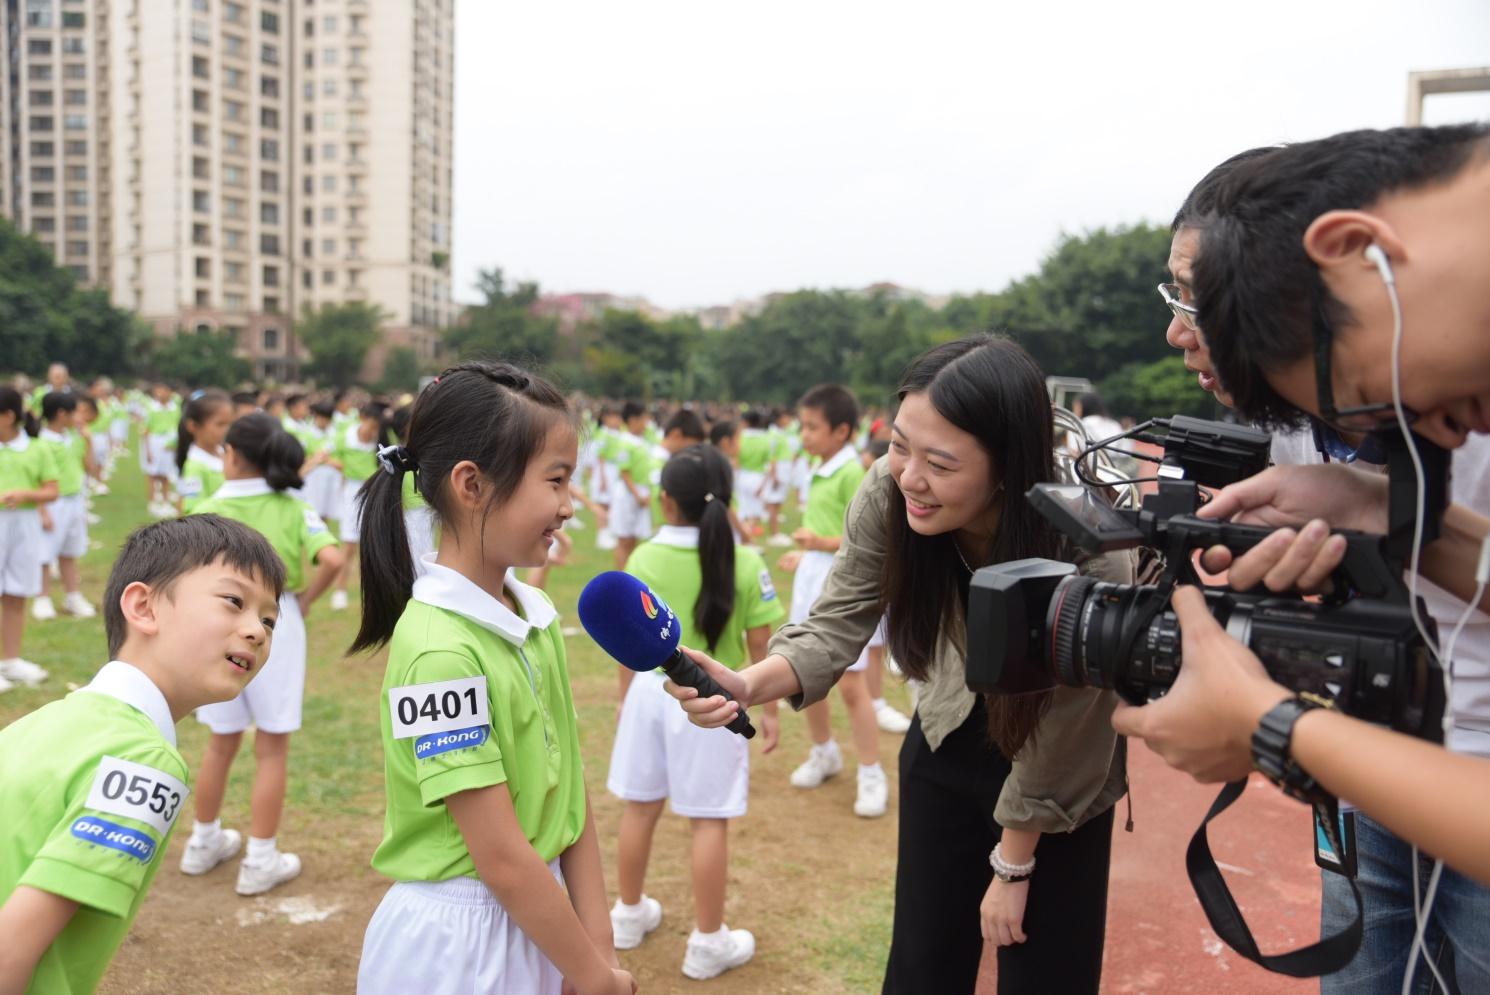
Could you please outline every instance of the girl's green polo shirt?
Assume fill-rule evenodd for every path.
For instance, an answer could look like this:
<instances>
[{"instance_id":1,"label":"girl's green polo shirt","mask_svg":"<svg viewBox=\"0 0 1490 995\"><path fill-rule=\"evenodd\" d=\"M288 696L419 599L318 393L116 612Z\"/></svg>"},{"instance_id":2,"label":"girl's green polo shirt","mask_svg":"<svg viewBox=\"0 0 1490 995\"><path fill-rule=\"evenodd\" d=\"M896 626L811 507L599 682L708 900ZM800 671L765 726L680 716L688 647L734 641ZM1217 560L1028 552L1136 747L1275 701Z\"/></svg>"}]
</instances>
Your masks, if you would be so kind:
<instances>
[{"instance_id":1,"label":"girl's green polo shirt","mask_svg":"<svg viewBox=\"0 0 1490 995\"><path fill-rule=\"evenodd\" d=\"M803 517L803 525L820 537L842 536L845 515L866 472L853 445L846 445L816 469L810 481L808 498Z\"/></svg>"},{"instance_id":2,"label":"girl's green polo shirt","mask_svg":"<svg viewBox=\"0 0 1490 995\"><path fill-rule=\"evenodd\" d=\"M379 707L386 781L385 833L371 863L378 872L400 881L437 881L478 874L463 837L442 800L455 793L506 783L524 834L543 861L551 861L576 842L584 827L586 800L575 712L558 616L544 592L518 582L509 571L506 587L522 610L517 615L462 574L430 561L392 636Z\"/></svg>"},{"instance_id":3,"label":"girl's green polo shirt","mask_svg":"<svg viewBox=\"0 0 1490 995\"><path fill-rule=\"evenodd\" d=\"M333 455L342 465L342 475L346 480L361 481L368 479L378 468L376 459L377 441L364 442L359 438L360 421L354 421L335 436Z\"/></svg>"},{"instance_id":4,"label":"girl's green polo shirt","mask_svg":"<svg viewBox=\"0 0 1490 995\"><path fill-rule=\"evenodd\" d=\"M176 487L182 498L184 511L188 514L194 512L201 503L214 495L225 482L222 458L192 444L189 449Z\"/></svg>"},{"instance_id":5,"label":"girl's green polo shirt","mask_svg":"<svg viewBox=\"0 0 1490 995\"><path fill-rule=\"evenodd\" d=\"M48 481L58 481L60 474L53 447L30 437L23 432L19 432L11 442L0 443L0 494L16 490L35 490ZM36 508L35 501L19 504L19 508Z\"/></svg>"},{"instance_id":6,"label":"girl's green polo shirt","mask_svg":"<svg viewBox=\"0 0 1490 995\"><path fill-rule=\"evenodd\" d=\"M38 436L38 441L51 447L56 465L59 497L67 497L81 493L85 470L85 442L81 434L71 429L61 432L45 427Z\"/></svg>"},{"instance_id":7,"label":"girl's green polo shirt","mask_svg":"<svg viewBox=\"0 0 1490 995\"><path fill-rule=\"evenodd\" d=\"M666 525L650 540L641 544L633 551L626 564L626 571L642 580L672 608L680 624L680 643L707 652L714 658L732 669L738 669L747 662L746 630L764 625L772 625L783 620L786 614L771 580L766 564L758 553L739 545L735 547L735 591L734 608L715 647L710 649L694 624L694 608L702 588L702 571L698 549L699 528Z\"/></svg>"},{"instance_id":8,"label":"girl's green polo shirt","mask_svg":"<svg viewBox=\"0 0 1490 995\"><path fill-rule=\"evenodd\" d=\"M212 496L197 504L192 513L214 513L246 524L262 534L283 560L286 568L285 592L292 593L304 590L304 562L312 562L321 549L338 544L318 514L309 504L286 493L274 491L262 477L228 481L221 485Z\"/></svg>"},{"instance_id":9,"label":"girl's green polo shirt","mask_svg":"<svg viewBox=\"0 0 1490 995\"><path fill-rule=\"evenodd\" d=\"M179 402L173 399L165 404L152 399L147 405L145 417L146 432L151 435L170 435L174 437L177 431L179 419Z\"/></svg>"},{"instance_id":10,"label":"girl's green polo shirt","mask_svg":"<svg viewBox=\"0 0 1490 995\"><path fill-rule=\"evenodd\" d=\"M164 695L141 670L117 660L104 666L89 685L16 720L0 732L0 903L22 884L80 903L80 908L41 957L27 990L39 994L94 991L135 917L159 865L174 825L186 803L188 769L176 746L174 721Z\"/></svg>"},{"instance_id":11,"label":"girl's green polo shirt","mask_svg":"<svg viewBox=\"0 0 1490 995\"><path fill-rule=\"evenodd\" d=\"M763 429L747 428L741 433L739 447L739 468L744 471L764 473L771 459L772 441Z\"/></svg>"}]
</instances>

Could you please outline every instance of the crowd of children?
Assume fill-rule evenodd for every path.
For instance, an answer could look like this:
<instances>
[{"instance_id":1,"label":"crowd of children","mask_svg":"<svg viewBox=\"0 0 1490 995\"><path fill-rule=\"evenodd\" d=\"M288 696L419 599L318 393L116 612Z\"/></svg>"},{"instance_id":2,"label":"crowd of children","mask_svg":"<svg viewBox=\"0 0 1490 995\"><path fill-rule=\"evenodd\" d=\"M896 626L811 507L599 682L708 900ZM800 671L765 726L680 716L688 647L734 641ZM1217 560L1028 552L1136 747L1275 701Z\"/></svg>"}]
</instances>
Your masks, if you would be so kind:
<instances>
[{"instance_id":1,"label":"crowd of children","mask_svg":"<svg viewBox=\"0 0 1490 995\"><path fill-rule=\"evenodd\" d=\"M0 957L0 990L92 990L138 909L189 790L173 724L192 711L211 733L194 786L193 824L179 870L201 876L240 853L236 892L259 895L299 875L300 859L277 848L291 735L300 728L307 655L305 612L325 592L333 612L351 608L352 570L360 576L361 623L352 651L388 650L380 707L387 803L384 836L371 865L394 882L368 927L357 983L361 992L450 991L605 992L635 991L614 951L639 946L664 913L644 890L651 840L666 801L691 824L694 919L681 970L708 979L752 959L755 937L724 924L729 822L746 815L749 743L729 732L693 727L662 689L662 674L622 674L607 789L624 801L618 852L619 899L608 905L593 817L586 794L563 636L544 581L572 547L577 503L594 513L596 545L678 610L684 641L734 668L762 658L770 631L786 619L762 547L787 547L777 566L793 574L789 618L804 618L822 587L856 488L888 433L841 385L814 387L794 409L570 401L542 378L502 362L456 365L412 397L276 395L74 383L58 363L34 392L0 386L0 692L49 677L20 653L28 599L33 620L97 614L80 589L79 559L89 550L90 498L101 494L135 430L149 516L167 520L135 530L114 562L102 605L111 661L88 686L0 730L0 809L29 812L21 835L0 849L0 934L17 938ZM888 798L877 733L906 731L910 720L883 700L884 651L877 640L840 683L859 764L856 815L882 817ZM811 789L843 770L825 702L806 710L812 749L789 783ZM231 766L251 726L255 766L246 839L219 819ZM9 743L62 741L67 727L90 727L36 767L19 765ZM780 721L772 705L760 715L763 751L776 747ZM796 496L802 526L785 535L783 508ZM53 571L62 588L60 607L50 598Z\"/></svg>"}]
</instances>

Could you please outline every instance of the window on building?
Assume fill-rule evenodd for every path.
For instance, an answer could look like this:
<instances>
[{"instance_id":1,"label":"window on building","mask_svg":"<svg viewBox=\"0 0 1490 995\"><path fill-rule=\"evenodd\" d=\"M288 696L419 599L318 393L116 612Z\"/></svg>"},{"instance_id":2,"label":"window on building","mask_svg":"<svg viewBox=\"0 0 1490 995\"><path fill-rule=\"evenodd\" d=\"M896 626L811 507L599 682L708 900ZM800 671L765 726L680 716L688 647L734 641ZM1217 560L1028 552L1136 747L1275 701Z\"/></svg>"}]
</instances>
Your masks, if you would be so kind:
<instances>
[{"instance_id":1,"label":"window on building","mask_svg":"<svg viewBox=\"0 0 1490 995\"><path fill-rule=\"evenodd\" d=\"M84 37L67 37L62 40L62 52L65 54L84 54L86 51Z\"/></svg>"},{"instance_id":2,"label":"window on building","mask_svg":"<svg viewBox=\"0 0 1490 995\"><path fill-rule=\"evenodd\" d=\"M328 193L335 192L337 185L337 176L329 174L322 177L322 191Z\"/></svg>"},{"instance_id":3,"label":"window on building","mask_svg":"<svg viewBox=\"0 0 1490 995\"><path fill-rule=\"evenodd\" d=\"M31 196L31 207L45 207L49 208L55 206L55 194L51 192L32 191Z\"/></svg>"},{"instance_id":4,"label":"window on building","mask_svg":"<svg viewBox=\"0 0 1490 995\"><path fill-rule=\"evenodd\" d=\"M230 90L241 91L246 88L246 75L243 70L231 67L224 67L223 74L223 86Z\"/></svg>"},{"instance_id":5,"label":"window on building","mask_svg":"<svg viewBox=\"0 0 1490 995\"><path fill-rule=\"evenodd\" d=\"M328 111L323 114L322 119L322 125L325 130L336 130L339 126L339 117L337 113L333 111Z\"/></svg>"},{"instance_id":6,"label":"window on building","mask_svg":"<svg viewBox=\"0 0 1490 995\"><path fill-rule=\"evenodd\" d=\"M313 18L308 18L304 21L303 28L304 37L309 38L314 36L314 30L315 26Z\"/></svg>"},{"instance_id":7,"label":"window on building","mask_svg":"<svg viewBox=\"0 0 1490 995\"><path fill-rule=\"evenodd\" d=\"M262 282L265 287L278 287L280 283L280 271L278 267L274 266L264 266L262 270Z\"/></svg>"},{"instance_id":8,"label":"window on building","mask_svg":"<svg viewBox=\"0 0 1490 995\"><path fill-rule=\"evenodd\" d=\"M51 183L55 181L55 169L50 166L31 166L30 177L33 182Z\"/></svg>"},{"instance_id":9,"label":"window on building","mask_svg":"<svg viewBox=\"0 0 1490 995\"><path fill-rule=\"evenodd\" d=\"M194 269L196 278L201 279L210 279L211 275L211 260L207 257L196 257L194 263Z\"/></svg>"},{"instance_id":10,"label":"window on building","mask_svg":"<svg viewBox=\"0 0 1490 995\"><path fill-rule=\"evenodd\" d=\"M313 286L313 279L314 275L311 270L305 269L307 270L302 270L302 286L306 289L311 289Z\"/></svg>"},{"instance_id":11,"label":"window on building","mask_svg":"<svg viewBox=\"0 0 1490 995\"><path fill-rule=\"evenodd\" d=\"M361 240L357 239L349 239L347 245L347 258L352 259L361 259Z\"/></svg>"},{"instance_id":12,"label":"window on building","mask_svg":"<svg viewBox=\"0 0 1490 995\"><path fill-rule=\"evenodd\" d=\"M33 233L51 233L55 231L56 227L54 218L49 216L37 216L32 219L32 229Z\"/></svg>"},{"instance_id":13,"label":"window on building","mask_svg":"<svg viewBox=\"0 0 1490 995\"><path fill-rule=\"evenodd\" d=\"M242 262L228 261L224 263L224 278L225 282L237 284L241 284L245 282L245 267Z\"/></svg>"},{"instance_id":14,"label":"window on building","mask_svg":"<svg viewBox=\"0 0 1490 995\"><path fill-rule=\"evenodd\" d=\"M85 28L86 20L85 12L67 11L62 12L62 25L64 29L73 28Z\"/></svg>"},{"instance_id":15,"label":"window on building","mask_svg":"<svg viewBox=\"0 0 1490 995\"><path fill-rule=\"evenodd\" d=\"M244 251L247 245L245 233L241 230L237 229L224 229L223 234L223 244L226 249L234 251Z\"/></svg>"},{"instance_id":16,"label":"window on building","mask_svg":"<svg viewBox=\"0 0 1490 995\"><path fill-rule=\"evenodd\" d=\"M27 78L32 81L48 81L53 78L52 65L48 63L33 63L28 66Z\"/></svg>"},{"instance_id":17,"label":"window on building","mask_svg":"<svg viewBox=\"0 0 1490 995\"><path fill-rule=\"evenodd\" d=\"M279 223L279 205L275 202L262 202L260 205L260 221L265 224L276 225Z\"/></svg>"},{"instance_id":18,"label":"window on building","mask_svg":"<svg viewBox=\"0 0 1490 995\"><path fill-rule=\"evenodd\" d=\"M229 122L238 123L247 123L247 105L242 101L227 99L224 103L224 116Z\"/></svg>"},{"instance_id":19,"label":"window on building","mask_svg":"<svg viewBox=\"0 0 1490 995\"><path fill-rule=\"evenodd\" d=\"M197 213L210 213L211 209L211 201L209 191L201 190L194 190L192 195L193 211Z\"/></svg>"},{"instance_id":20,"label":"window on building","mask_svg":"<svg viewBox=\"0 0 1490 995\"><path fill-rule=\"evenodd\" d=\"M85 215L71 215L66 218L66 227L69 232L86 232L89 228L89 218Z\"/></svg>"},{"instance_id":21,"label":"window on building","mask_svg":"<svg viewBox=\"0 0 1490 995\"><path fill-rule=\"evenodd\" d=\"M223 39L223 46L225 54L231 57L238 58L244 57L246 50L246 43L243 37L231 34L224 34Z\"/></svg>"},{"instance_id":22,"label":"window on building","mask_svg":"<svg viewBox=\"0 0 1490 995\"><path fill-rule=\"evenodd\" d=\"M211 244L209 225L198 223L192 225L192 240L193 244L201 246L206 246Z\"/></svg>"},{"instance_id":23,"label":"window on building","mask_svg":"<svg viewBox=\"0 0 1490 995\"><path fill-rule=\"evenodd\" d=\"M237 313L244 312L246 300L244 295L240 293L226 293L223 298L224 302L224 309L230 312Z\"/></svg>"},{"instance_id":24,"label":"window on building","mask_svg":"<svg viewBox=\"0 0 1490 995\"><path fill-rule=\"evenodd\" d=\"M315 64L314 59L314 51L307 49L304 54L303 61L304 68L309 69L313 69Z\"/></svg>"},{"instance_id":25,"label":"window on building","mask_svg":"<svg viewBox=\"0 0 1490 995\"><path fill-rule=\"evenodd\" d=\"M278 14L270 11L262 11L260 20L261 24L261 29L264 33L277 35L279 33L280 21Z\"/></svg>"},{"instance_id":26,"label":"window on building","mask_svg":"<svg viewBox=\"0 0 1490 995\"><path fill-rule=\"evenodd\" d=\"M322 86L322 91L325 96L335 96L338 91L337 80L329 78L323 81Z\"/></svg>"},{"instance_id":27,"label":"window on building","mask_svg":"<svg viewBox=\"0 0 1490 995\"><path fill-rule=\"evenodd\" d=\"M333 15L326 15L322 21L322 29L324 33L331 34L336 32L338 28L337 18Z\"/></svg>"},{"instance_id":28,"label":"window on building","mask_svg":"<svg viewBox=\"0 0 1490 995\"><path fill-rule=\"evenodd\" d=\"M246 201L240 197L224 197L223 202L224 215L228 218L236 220L243 220L246 216Z\"/></svg>"},{"instance_id":29,"label":"window on building","mask_svg":"<svg viewBox=\"0 0 1490 995\"><path fill-rule=\"evenodd\" d=\"M313 81L306 81L302 87L304 99L309 102L314 100L316 93L315 85ZM311 116L307 114L307 119Z\"/></svg>"},{"instance_id":30,"label":"window on building","mask_svg":"<svg viewBox=\"0 0 1490 995\"><path fill-rule=\"evenodd\" d=\"M87 103L87 91L78 89L70 89L65 91L64 96L64 104L70 106L85 106Z\"/></svg>"},{"instance_id":31,"label":"window on building","mask_svg":"<svg viewBox=\"0 0 1490 995\"><path fill-rule=\"evenodd\" d=\"M260 90L262 96L276 99L279 95L279 81L277 77L265 75L261 77Z\"/></svg>"},{"instance_id":32,"label":"window on building","mask_svg":"<svg viewBox=\"0 0 1490 995\"><path fill-rule=\"evenodd\" d=\"M321 245L321 251L324 256L334 256L336 251L336 243L334 239L323 239Z\"/></svg>"},{"instance_id":33,"label":"window on building","mask_svg":"<svg viewBox=\"0 0 1490 995\"><path fill-rule=\"evenodd\" d=\"M278 235L266 233L260 235L260 249L261 253L269 255L276 255L280 254L280 241Z\"/></svg>"},{"instance_id":34,"label":"window on building","mask_svg":"<svg viewBox=\"0 0 1490 995\"><path fill-rule=\"evenodd\" d=\"M74 156L83 156L87 154L88 150L87 139L69 139L64 142L64 154L69 157Z\"/></svg>"},{"instance_id":35,"label":"window on building","mask_svg":"<svg viewBox=\"0 0 1490 995\"><path fill-rule=\"evenodd\" d=\"M52 51L51 41L48 39L37 39L33 38L28 40L27 49L28 54L33 55L50 55Z\"/></svg>"},{"instance_id":36,"label":"window on building","mask_svg":"<svg viewBox=\"0 0 1490 995\"><path fill-rule=\"evenodd\" d=\"M347 270L347 284L348 288L355 289L360 287L361 282L362 271L355 269Z\"/></svg>"},{"instance_id":37,"label":"window on building","mask_svg":"<svg viewBox=\"0 0 1490 995\"><path fill-rule=\"evenodd\" d=\"M64 127L68 130L86 130L88 126L87 115L74 113L64 114Z\"/></svg>"},{"instance_id":38,"label":"window on building","mask_svg":"<svg viewBox=\"0 0 1490 995\"><path fill-rule=\"evenodd\" d=\"M210 296L208 291L199 289L195 291L195 303L198 308L206 308L210 307Z\"/></svg>"},{"instance_id":39,"label":"window on building","mask_svg":"<svg viewBox=\"0 0 1490 995\"><path fill-rule=\"evenodd\" d=\"M312 226L314 222L314 213L312 208L307 206L302 209L302 223L307 226Z\"/></svg>"},{"instance_id":40,"label":"window on building","mask_svg":"<svg viewBox=\"0 0 1490 995\"><path fill-rule=\"evenodd\" d=\"M210 99L209 95L206 91L194 89L192 95L192 108L194 112L201 113L210 113Z\"/></svg>"},{"instance_id":41,"label":"window on building","mask_svg":"<svg viewBox=\"0 0 1490 995\"><path fill-rule=\"evenodd\" d=\"M321 280L322 286L331 286L335 284L336 280L336 275L334 270L322 270Z\"/></svg>"},{"instance_id":42,"label":"window on building","mask_svg":"<svg viewBox=\"0 0 1490 995\"><path fill-rule=\"evenodd\" d=\"M192 162L192 174L194 178L206 180L211 178L209 159L199 156L194 156Z\"/></svg>"},{"instance_id":43,"label":"window on building","mask_svg":"<svg viewBox=\"0 0 1490 995\"><path fill-rule=\"evenodd\" d=\"M303 176L303 189L305 194L309 195L314 193L314 176L310 175Z\"/></svg>"},{"instance_id":44,"label":"window on building","mask_svg":"<svg viewBox=\"0 0 1490 995\"><path fill-rule=\"evenodd\" d=\"M197 78L202 79L210 79L210 66L208 61L205 57L197 56L192 56L192 75Z\"/></svg>"},{"instance_id":45,"label":"window on building","mask_svg":"<svg viewBox=\"0 0 1490 995\"><path fill-rule=\"evenodd\" d=\"M239 166L225 165L222 170L222 174L224 185L231 187L245 187L247 182L245 169Z\"/></svg>"},{"instance_id":46,"label":"window on building","mask_svg":"<svg viewBox=\"0 0 1490 995\"><path fill-rule=\"evenodd\" d=\"M326 206L322 208L321 219L324 223L335 223L337 219L337 210L335 206Z\"/></svg>"},{"instance_id":47,"label":"window on building","mask_svg":"<svg viewBox=\"0 0 1490 995\"><path fill-rule=\"evenodd\" d=\"M311 258L313 255L313 241L310 239L303 239L302 244L302 255L306 258Z\"/></svg>"},{"instance_id":48,"label":"window on building","mask_svg":"<svg viewBox=\"0 0 1490 995\"><path fill-rule=\"evenodd\" d=\"M265 296L263 299L263 309L265 313L272 314L279 314L281 307L279 296Z\"/></svg>"},{"instance_id":49,"label":"window on building","mask_svg":"<svg viewBox=\"0 0 1490 995\"><path fill-rule=\"evenodd\" d=\"M265 107L261 109L261 126L267 129L278 129L280 124L280 119L278 110L271 108Z\"/></svg>"},{"instance_id":50,"label":"window on building","mask_svg":"<svg viewBox=\"0 0 1490 995\"><path fill-rule=\"evenodd\" d=\"M88 207L90 200L88 190L73 190L67 191L65 201L68 206L83 207Z\"/></svg>"},{"instance_id":51,"label":"window on building","mask_svg":"<svg viewBox=\"0 0 1490 995\"><path fill-rule=\"evenodd\" d=\"M41 158L52 157L55 153L55 144L50 141L34 141L30 143L30 155L34 158Z\"/></svg>"},{"instance_id":52,"label":"window on building","mask_svg":"<svg viewBox=\"0 0 1490 995\"><path fill-rule=\"evenodd\" d=\"M191 23L191 36L194 43L205 45L210 45L212 36L210 25L205 20L197 19L193 19Z\"/></svg>"},{"instance_id":53,"label":"window on building","mask_svg":"<svg viewBox=\"0 0 1490 995\"><path fill-rule=\"evenodd\" d=\"M274 327L267 327L263 329L262 339L264 352L276 352L280 349L279 342L279 329Z\"/></svg>"},{"instance_id":54,"label":"window on building","mask_svg":"<svg viewBox=\"0 0 1490 995\"><path fill-rule=\"evenodd\" d=\"M333 143L324 143L321 147L321 155L324 160L335 160L337 156L337 146Z\"/></svg>"},{"instance_id":55,"label":"window on building","mask_svg":"<svg viewBox=\"0 0 1490 995\"><path fill-rule=\"evenodd\" d=\"M192 124L192 139L193 145L200 147L206 147L210 146L210 130L208 126L203 124Z\"/></svg>"},{"instance_id":56,"label":"window on building","mask_svg":"<svg viewBox=\"0 0 1490 995\"><path fill-rule=\"evenodd\" d=\"M268 193L279 193L279 175L277 171L271 170L261 170L260 191Z\"/></svg>"},{"instance_id":57,"label":"window on building","mask_svg":"<svg viewBox=\"0 0 1490 995\"><path fill-rule=\"evenodd\" d=\"M313 147L308 144L303 147L303 162L308 165L314 163L314 154Z\"/></svg>"},{"instance_id":58,"label":"window on building","mask_svg":"<svg viewBox=\"0 0 1490 995\"><path fill-rule=\"evenodd\" d=\"M89 252L89 242L84 240L70 240L66 242L66 254L69 256L86 256Z\"/></svg>"},{"instance_id":59,"label":"window on building","mask_svg":"<svg viewBox=\"0 0 1490 995\"><path fill-rule=\"evenodd\" d=\"M72 265L67 267L74 280L81 283L89 281L90 276L87 265Z\"/></svg>"},{"instance_id":60,"label":"window on building","mask_svg":"<svg viewBox=\"0 0 1490 995\"><path fill-rule=\"evenodd\" d=\"M261 139L260 155L263 160L270 162L277 162L279 159L279 142L274 139Z\"/></svg>"},{"instance_id":61,"label":"window on building","mask_svg":"<svg viewBox=\"0 0 1490 995\"><path fill-rule=\"evenodd\" d=\"M279 50L276 44L266 42L261 45L261 51L260 60L264 65L279 65Z\"/></svg>"},{"instance_id":62,"label":"window on building","mask_svg":"<svg viewBox=\"0 0 1490 995\"><path fill-rule=\"evenodd\" d=\"M240 156L246 154L246 139L242 133L230 132L223 132L224 152L231 155Z\"/></svg>"},{"instance_id":63,"label":"window on building","mask_svg":"<svg viewBox=\"0 0 1490 995\"><path fill-rule=\"evenodd\" d=\"M326 66L332 66L337 64L338 60L338 49L328 47L323 50L321 56L322 64Z\"/></svg>"},{"instance_id":64,"label":"window on building","mask_svg":"<svg viewBox=\"0 0 1490 995\"><path fill-rule=\"evenodd\" d=\"M32 89L29 93L28 102L29 106L36 107L50 106L53 102L53 91L49 89Z\"/></svg>"},{"instance_id":65,"label":"window on building","mask_svg":"<svg viewBox=\"0 0 1490 995\"><path fill-rule=\"evenodd\" d=\"M241 24L246 22L245 13L245 8L240 4L229 0L222 5L223 19L230 24Z\"/></svg>"},{"instance_id":66,"label":"window on building","mask_svg":"<svg viewBox=\"0 0 1490 995\"><path fill-rule=\"evenodd\" d=\"M65 177L68 182L86 182L88 178L88 167L84 164L73 164L65 167Z\"/></svg>"},{"instance_id":67,"label":"window on building","mask_svg":"<svg viewBox=\"0 0 1490 995\"><path fill-rule=\"evenodd\" d=\"M87 79L87 68L85 64L81 63L69 63L63 66L63 78L67 80L82 80Z\"/></svg>"}]
</instances>

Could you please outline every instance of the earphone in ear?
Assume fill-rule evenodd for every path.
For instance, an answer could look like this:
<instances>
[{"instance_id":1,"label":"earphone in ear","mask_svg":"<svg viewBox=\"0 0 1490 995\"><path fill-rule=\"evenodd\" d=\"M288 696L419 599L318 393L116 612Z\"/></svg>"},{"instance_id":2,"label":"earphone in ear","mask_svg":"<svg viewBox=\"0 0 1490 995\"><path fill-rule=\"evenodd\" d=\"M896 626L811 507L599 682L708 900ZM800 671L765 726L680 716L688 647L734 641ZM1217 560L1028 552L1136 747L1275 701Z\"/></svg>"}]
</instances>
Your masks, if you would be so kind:
<instances>
[{"instance_id":1,"label":"earphone in ear","mask_svg":"<svg viewBox=\"0 0 1490 995\"><path fill-rule=\"evenodd\" d=\"M1388 257L1383 249L1377 243L1373 242L1366 248L1364 255L1374 263L1385 284L1395 286L1395 278Z\"/></svg>"}]
</instances>

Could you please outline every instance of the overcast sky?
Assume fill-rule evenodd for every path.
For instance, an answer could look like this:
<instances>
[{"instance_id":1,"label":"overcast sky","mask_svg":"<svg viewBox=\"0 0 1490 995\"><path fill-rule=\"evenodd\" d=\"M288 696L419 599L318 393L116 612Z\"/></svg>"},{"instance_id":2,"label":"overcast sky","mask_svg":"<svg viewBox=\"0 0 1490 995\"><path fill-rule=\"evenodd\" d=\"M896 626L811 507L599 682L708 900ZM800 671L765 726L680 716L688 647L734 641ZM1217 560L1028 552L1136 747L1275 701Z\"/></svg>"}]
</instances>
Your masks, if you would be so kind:
<instances>
[{"instance_id":1,"label":"overcast sky","mask_svg":"<svg viewBox=\"0 0 1490 995\"><path fill-rule=\"evenodd\" d=\"M1404 122L1408 70L1490 65L1490 4L1483 0L1256 0L1209 3L1088 2L759 0L729 4L696 0L456 0L454 255L455 297L469 301L476 269L497 266L550 292L597 291L642 295L667 308L703 306L799 287L851 287L886 280L932 292L994 290L1035 269L1060 232L1148 220L1165 223L1192 184L1217 162L1246 147ZM1430 98L1426 123L1490 118L1490 94Z\"/></svg>"}]
</instances>

